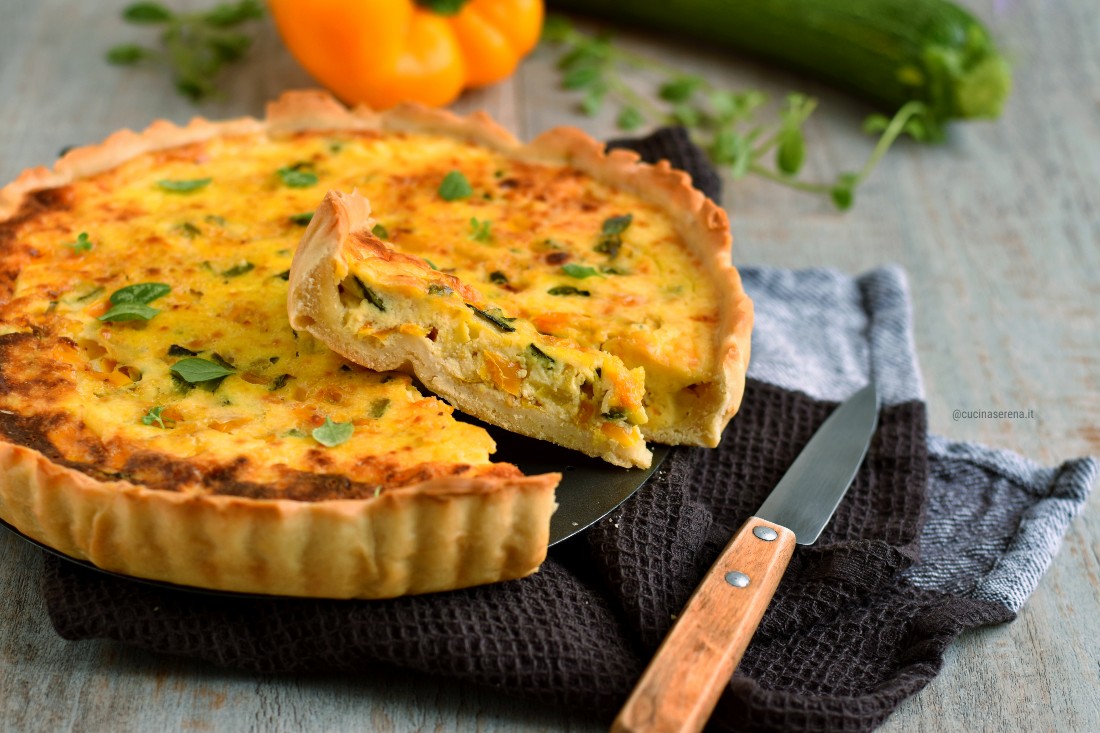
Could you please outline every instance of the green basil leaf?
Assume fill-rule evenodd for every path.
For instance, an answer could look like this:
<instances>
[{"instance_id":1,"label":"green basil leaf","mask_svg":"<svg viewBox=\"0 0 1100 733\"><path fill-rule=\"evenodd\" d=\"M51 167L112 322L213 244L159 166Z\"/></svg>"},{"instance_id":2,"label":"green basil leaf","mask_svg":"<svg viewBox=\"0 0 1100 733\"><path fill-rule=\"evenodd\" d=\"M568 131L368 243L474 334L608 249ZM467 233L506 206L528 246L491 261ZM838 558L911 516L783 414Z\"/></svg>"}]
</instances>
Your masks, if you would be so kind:
<instances>
[{"instance_id":1,"label":"green basil leaf","mask_svg":"<svg viewBox=\"0 0 1100 733\"><path fill-rule=\"evenodd\" d=\"M352 436L354 432L354 426L351 422L345 423L336 423L326 416L325 423L321 426L312 430L311 435L317 442L327 447L334 447L342 444L348 441Z\"/></svg>"},{"instance_id":2,"label":"green basil leaf","mask_svg":"<svg viewBox=\"0 0 1100 733\"><path fill-rule=\"evenodd\" d=\"M218 379L234 374L235 370L227 368L212 361L195 357L181 359L170 367L170 371L185 381L192 384Z\"/></svg>"},{"instance_id":3,"label":"green basil leaf","mask_svg":"<svg viewBox=\"0 0 1100 733\"><path fill-rule=\"evenodd\" d=\"M114 292L109 299L112 304L128 304L132 303L147 304L171 292L171 287L163 283L138 283L121 288Z\"/></svg>"},{"instance_id":4,"label":"green basil leaf","mask_svg":"<svg viewBox=\"0 0 1100 733\"><path fill-rule=\"evenodd\" d=\"M389 236L388 231L385 226L380 223L376 223L372 228L371 233L376 237L382 240L388 240Z\"/></svg>"},{"instance_id":5,"label":"green basil leaf","mask_svg":"<svg viewBox=\"0 0 1100 733\"><path fill-rule=\"evenodd\" d=\"M169 179L164 179L157 181L157 185L163 190L174 193L188 193L196 191L207 186L212 182L212 178L208 178L173 180Z\"/></svg>"},{"instance_id":6,"label":"green basil leaf","mask_svg":"<svg viewBox=\"0 0 1100 733\"><path fill-rule=\"evenodd\" d=\"M438 193L440 197L447 201L453 201L469 197L473 193L473 189L464 174L457 170L451 170L443 179L438 189Z\"/></svg>"},{"instance_id":7,"label":"green basil leaf","mask_svg":"<svg viewBox=\"0 0 1100 733\"><path fill-rule=\"evenodd\" d=\"M303 213L295 214L288 217L291 222L299 226L307 226L311 221L314 215L314 212L305 212Z\"/></svg>"},{"instance_id":8,"label":"green basil leaf","mask_svg":"<svg viewBox=\"0 0 1100 733\"><path fill-rule=\"evenodd\" d=\"M123 303L113 306L97 319L104 322L119 322L137 320L149 320L159 313L160 311L142 303L131 302L133 303Z\"/></svg>"}]
</instances>

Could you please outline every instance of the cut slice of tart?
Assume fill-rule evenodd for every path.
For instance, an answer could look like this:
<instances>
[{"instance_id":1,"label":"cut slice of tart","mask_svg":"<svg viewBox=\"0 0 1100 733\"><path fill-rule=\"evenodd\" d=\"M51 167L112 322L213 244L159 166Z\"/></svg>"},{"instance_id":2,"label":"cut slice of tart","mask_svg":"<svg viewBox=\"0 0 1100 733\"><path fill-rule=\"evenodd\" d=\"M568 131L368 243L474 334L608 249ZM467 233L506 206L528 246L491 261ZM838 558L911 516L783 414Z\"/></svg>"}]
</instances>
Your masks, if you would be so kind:
<instances>
[{"instance_id":1,"label":"cut slice of tart","mask_svg":"<svg viewBox=\"0 0 1100 733\"><path fill-rule=\"evenodd\" d=\"M287 303L292 327L308 332L346 358L376 371L401 370L414 374L424 385L464 412L511 431L563 445L622 466L648 467L652 458L639 427L648 420L642 404L646 375L642 367L627 368L617 356L539 332L528 319L511 316L506 310L454 275L436 270L427 260L395 251L375 234L379 222L370 218L370 203L362 196L331 191L318 208L297 249L291 269Z\"/></svg>"}]
</instances>

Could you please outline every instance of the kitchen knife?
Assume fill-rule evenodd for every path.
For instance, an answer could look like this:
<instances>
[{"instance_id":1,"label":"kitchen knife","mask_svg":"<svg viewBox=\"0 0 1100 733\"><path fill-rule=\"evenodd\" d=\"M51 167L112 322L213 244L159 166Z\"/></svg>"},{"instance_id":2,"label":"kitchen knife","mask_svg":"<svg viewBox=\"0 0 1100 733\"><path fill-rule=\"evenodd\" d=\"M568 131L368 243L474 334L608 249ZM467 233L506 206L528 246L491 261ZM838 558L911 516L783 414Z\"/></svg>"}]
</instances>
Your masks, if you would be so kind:
<instances>
[{"instance_id":1,"label":"kitchen knife","mask_svg":"<svg viewBox=\"0 0 1100 733\"><path fill-rule=\"evenodd\" d=\"M841 404L816 432L753 517L742 525L694 592L612 726L613 733L682 733L701 730L741 659L787 567L796 544L808 545L816 541L844 496L865 455L877 424L878 398L872 383Z\"/></svg>"}]
</instances>

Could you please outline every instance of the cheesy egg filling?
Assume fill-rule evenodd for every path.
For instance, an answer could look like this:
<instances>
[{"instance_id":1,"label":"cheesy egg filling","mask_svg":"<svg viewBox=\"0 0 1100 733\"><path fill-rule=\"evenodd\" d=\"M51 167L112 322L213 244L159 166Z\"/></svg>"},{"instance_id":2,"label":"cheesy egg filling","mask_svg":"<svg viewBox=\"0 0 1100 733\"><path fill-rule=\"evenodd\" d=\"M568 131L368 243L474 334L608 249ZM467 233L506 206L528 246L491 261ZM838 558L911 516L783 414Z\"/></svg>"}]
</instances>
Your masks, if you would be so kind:
<instances>
[{"instance_id":1,"label":"cheesy egg filling","mask_svg":"<svg viewBox=\"0 0 1100 733\"><path fill-rule=\"evenodd\" d=\"M134 157L113 169L31 196L17 216L0 224L0 436L36 447L60 463L103 477L122 477L160 488L309 499L370 495L384 487L447 473L507 470L488 463L494 442L481 429L453 420L448 404L420 393L405 374L374 374L350 364L314 340L289 328L286 315L287 276L294 248L326 189L359 190L383 213L384 240L479 288L501 311L527 325L507 334L471 311L487 345L464 369L534 403L560 383L577 386L614 441L673 424L694 400L706 401L706 378L716 370L710 345L718 317L717 294L663 210L567 166L518 161L471 142L432 133L307 131L281 137L260 133L218 138ZM620 374L605 361L570 361L539 333L612 355L625 365ZM625 399L627 382L642 367L646 386L639 406ZM530 345L574 372L559 383Z\"/></svg>"},{"instance_id":2,"label":"cheesy egg filling","mask_svg":"<svg viewBox=\"0 0 1100 733\"><path fill-rule=\"evenodd\" d=\"M428 385L474 415L487 405L497 404L507 414L506 427L538 437L547 438L624 465L648 465L650 458L639 428L647 419L642 403L644 392L644 369L628 369L616 356L539 333L528 320L507 315L504 310L452 275L436 271L421 259L397 254L371 234L361 232L352 236L346 248L350 272L339 285L344 314L343 330L376 349L401 348L430 354L431 366L419 372ZM447 371L447 387L438 387L432 380ZM568 431L568 427L580 427L579 434Z\"/></svg>"}]
</instances>

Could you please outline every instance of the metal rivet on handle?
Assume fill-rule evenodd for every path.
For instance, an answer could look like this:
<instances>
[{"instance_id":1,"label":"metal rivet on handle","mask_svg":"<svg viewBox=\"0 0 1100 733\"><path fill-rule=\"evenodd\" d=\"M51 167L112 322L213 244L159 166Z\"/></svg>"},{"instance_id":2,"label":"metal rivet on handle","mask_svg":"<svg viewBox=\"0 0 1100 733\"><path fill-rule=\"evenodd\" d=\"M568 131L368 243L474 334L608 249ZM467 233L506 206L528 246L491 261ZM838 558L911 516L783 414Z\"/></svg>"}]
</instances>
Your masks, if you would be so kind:
<instances>
[{"instance_id":1,"label":"metal rivet on handle","mask_svg":"<svg viewBox=\"0 0 1100 733\"><path fill-rule=\"evenodd\" d=\"M765 541L772 541L777 539L778 535L776 531L770 527L762 525L759 525L753 528L753 534L758 538Z\"/></svg>"},{"instance_id":2,"label":"metal rivet on handle","mask_svg":"<svg viewBox=\"0 0 1100 733\"><path fill-rule=\"evenodd\" d=\"M726 582L735 587L742 588L747 587L751 581L748 575L738 571L730 571L725 576Z\"/></svg>"}]
</instances>

